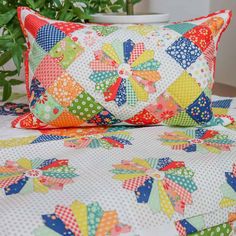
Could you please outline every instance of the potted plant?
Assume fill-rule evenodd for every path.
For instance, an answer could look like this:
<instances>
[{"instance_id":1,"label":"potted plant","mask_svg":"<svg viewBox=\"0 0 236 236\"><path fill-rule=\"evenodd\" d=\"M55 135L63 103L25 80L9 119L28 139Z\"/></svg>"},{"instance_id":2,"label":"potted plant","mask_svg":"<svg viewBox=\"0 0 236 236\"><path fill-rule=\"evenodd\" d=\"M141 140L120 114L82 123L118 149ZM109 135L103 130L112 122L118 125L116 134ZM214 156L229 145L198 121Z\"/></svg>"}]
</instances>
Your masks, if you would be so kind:
<instances>
[{"instance_id":1,"label":"potted plant","mask_svg":"<svg viewBox=\"0 0 236 236\"><path fill-rule=\"evenodd\" d=\"M138 13L134 14L134 5L142 1L140 0L118 0L113 4L123 4L123 12L115 13L101 13L93 14L92 17L91 22L101 23L105 23L130 24L135 24L133 23L140 24L151 24L167 22L169 19L169 14L156 13L152 13L144 14Z\"/></svg>"},{"instance_id":2,"label":"potted plant","mask_svg":"<svg viewBox=\"0 0 236 236\"><path fill-rule=\"evenodd\" d=\"M83 22L90 19L92 14L100 12L115 12L120 11L124 8L124 4L123 0L117 0L114 5L114 0L49 0L45 1L41 0L14 0L8 1L4 0L0 0L0 101L5 101L9 99L12 93L12 87L23 83L23 79L19 80L22 69L24 52L26 49L26 43L17 18L17 12L16 10L18 6L25 6L30 8L49 18L64 21Z\"/></svg>"}]
</instances>

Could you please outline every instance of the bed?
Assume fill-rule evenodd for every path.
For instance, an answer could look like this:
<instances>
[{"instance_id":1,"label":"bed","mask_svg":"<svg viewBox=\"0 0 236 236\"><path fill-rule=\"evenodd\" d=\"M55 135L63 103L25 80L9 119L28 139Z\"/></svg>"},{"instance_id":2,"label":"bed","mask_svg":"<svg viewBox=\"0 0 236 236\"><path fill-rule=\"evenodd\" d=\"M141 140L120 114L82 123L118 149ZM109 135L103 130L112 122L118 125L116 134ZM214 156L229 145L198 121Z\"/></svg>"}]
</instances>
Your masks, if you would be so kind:
<instances>
[{"instance_id":1,"label":"bed","mask_svg":"<svg viewBox=\"0 0 236 236\"><path fill-rule=\"evenodd\" d=\"M5 105L1 104L0 113L0 158L0 236L25 236L90 235L158 236L212 235L219 236L235 236L236 207L236 125L233 120L236 116L236 99L224 97L214 97L213 105L215 112L221 117L230 116L232 123L224 126L220 123L214 126L201 128L173 128L161 126L157 126L142 128L138 127L84 128L57 129L43 130L27 130L11 128L11 122L18 115L27 111L27 106L21 105L27 102L24 94L17 92L13 97L10 104Z\"/></svg>"}]
</instances>

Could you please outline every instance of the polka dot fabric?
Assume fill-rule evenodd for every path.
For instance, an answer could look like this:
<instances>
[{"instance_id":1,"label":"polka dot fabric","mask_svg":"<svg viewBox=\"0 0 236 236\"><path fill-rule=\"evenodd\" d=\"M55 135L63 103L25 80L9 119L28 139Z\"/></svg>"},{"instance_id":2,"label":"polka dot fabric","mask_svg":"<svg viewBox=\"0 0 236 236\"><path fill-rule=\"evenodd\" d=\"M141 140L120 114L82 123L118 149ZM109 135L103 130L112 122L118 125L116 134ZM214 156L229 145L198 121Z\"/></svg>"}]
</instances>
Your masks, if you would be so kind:
<instances>
[{"instance_id":1,"label":"polka dot fabric","mask_svg":"<svg viewBox=\"0 0 236 236\"><path fill-rule=\"evenodd\" d=\"M172 150L169 146L163 145L158 134L176 133L193 143L197 143L197 138L222 147L230 140L235 141L235 132L220 126L204 130L182 128L158 127L134 128L119 130L121 128L97 129L49 129L42 132L44 136L36 138L33 144L4 148L0 149L1 158L0 163L0 225L2 235L15 236L44 236L85 235L138 236L161 235L184 236L194 234L198 235L212 233L217 236L219 232L228 236L232 236L236 215L235 200L235 160L236 148L233 144L230 149L221 150L220 156L217 152L203 152L199 149L194 152L187 152L183 150ZM232 201L230 205L221 205L224 199ZM74 141L74 148L63 144ZM18 130L23 138L25 130ZM34 131L36 136L41 131ZM112 145L119 142L120 146ZM224 145L220 144L225 138ZM51 133L52 141L48 137ZM178 136L171 136L176 140ZM216 139L215 133L219 133ZM64 139L58 138L64 135ZM106 143L100 141L105 139ZM184 134L179 133L184 130Z\"/></svg>"},{"instance_id":2,"label":"polka dot fabric","mask_svg":"<svg viewBox=\"0 0 236 236\"><path fill-rule=\"evenodd\" d=\"M155 25L115 25L81 24L51 20L41 16L28 8L21 7L17 10L22 29L28 41L29 62L25 71L30 71L26 89L32 88L29 95L34 98L30 106L34 118L44 123L40 128L49 124L53 127L63 127L99 125L113 125L117 124L138 125L149 125L156 124L174 126L196 126L208 124L214 119L211 106L211 92L206 93L206 89L211 90L214 80L215 58L220 37L230 22L232 12L224 10L193 20L159 26ZM163 96L175 106L179 109L164 111L156 106L156 102ZM44 112L48 109L42 107L51 105L51 111L56 108L59 112L46 118ZM83 122L75 122L68 118L66 123L63 116L66 112ZM41 87L41 93L37 94L36 87L30 85L37 78ZM52 96L56 103L41 101L44 96ZM202 100L206 101L204 107L200 104ZM110 114L105 119L102 113ZM23 128L32 128L18 124ZM153 108L151 112L149 106Z\"/></svg>"}]
</instances>

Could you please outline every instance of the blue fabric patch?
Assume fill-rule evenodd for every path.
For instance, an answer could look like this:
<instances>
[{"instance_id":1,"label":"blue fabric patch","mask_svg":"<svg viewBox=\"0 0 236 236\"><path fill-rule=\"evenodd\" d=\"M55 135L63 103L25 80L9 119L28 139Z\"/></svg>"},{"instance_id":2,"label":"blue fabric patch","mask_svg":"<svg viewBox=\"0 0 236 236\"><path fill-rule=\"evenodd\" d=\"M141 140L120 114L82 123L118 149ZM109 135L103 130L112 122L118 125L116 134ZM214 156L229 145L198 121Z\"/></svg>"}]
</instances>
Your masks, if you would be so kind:
<instances>
[{"instance_id":1,"label":"blue fabric patch","mask_svg":"<svg viewBox=\"0 0 236 236\"><path fill-rule=\"evenodd\" d=\"M195 138L200 139L204 136L207 131L201 128L199 128L195 130Z\"/></svg>"},{"instance_id":2,"label":"blue fabric patch","mask_svg":"<svg viewBox=\"0 0 236 236\"><path fill-rule=\"evenodd\" d=\"M125 81L123 78L122 81L117 92L116 96L115 101L118 106L121 106L126 103L127 98L126 97L126 88Z\"/></svg>"},{"instance_id":3,"label":"blue fabric patch","mask_svg":"<svg viewBox=\"0 0 236 236\"><path fill-rule=\"evenodd\" d=\"M45 93L45 91L46 91L44 87L42 87L40 82L37 78L33 78L31 82L30 90L31 98L32 96L31 100L32 98L30 105L30 106L34 106L39 98L40 98L41 95Z\"/></svg>"},{"instance_id":4,"label":"blue fabric patch","mask_svg":"<svg viewBox=\"0 0 236 236\"><path fill-rule=\"evenodd\" d=\"M66 34L61 31L57 28L52 25L48 24L42 27L41 27L37 34L36 38L36 42L47 52L48 52L60 41L66 37Z\"/></svg>"},{"instance_id":5,"label":"blue fabric patch","mask_svg":"<svg viewBox=\"0 0 236 236\"><path fill-rule=\"evenodd\" d=\"M56 214L50 214L46 215L42 215L42 218L44 222L45 226L49 227L51 229L61 235L66 236L74 236L74 234L71 230L67 229L66 229L65 225L61 219L56 216Z\"/></svg>"},{"instance_id":6,"label":"blue fabric patch","mask_svg":"<svg viewBox=\"0 0 236 236\"><path fill-rule=\"evenodd\" d=\"M169 47L167 48L166 52L182 66L185 70L194 63L201 54L201 52L199 48L188 39L183 37L181 37L176 41Z\"/></svg>"},{"instance_id":7,"label":"blue fabric patch","mask_svg":"<svg viewBox=\"0 0 236 236\"><path fill-rule=\"evenodd\" d=\"M38 168L39 169L43 168L51 164L56 161L58 160L55 158L52 159L48 159L43 161Z\"/></svg>"},{"instance_id":8,"label":"blue fabric patch","mask_svg":"<svg viewBox=\"0 0 236 236\"><path fill-rule=\"evenodd\" d=\"M211 109L211 102L209 98L203 93L199 96L199 98L194 101L194 103L189 106L186 110L187 114L194 120L199 124L203 124L206 123L212 119L213 115L213 113Z\"/></svg>"},{"instance_id":9,"label":"blue fabric patch","mask_svg":"<svg viewBox=\"0 0 236 236\"><path fill-rule=\"evenodd\" d=\"M228 184L232 187L235 192L236 192L236 177L233 176L233 173L227 172L225 174L227 181Z\"/></svg>"},{"instance_id":10,"label":"blue fabric patch","mask_svg":"<svg viewBox=\"0 0 236 236\"><path fill-rule=\"evenodd\" d=\"M25 185L29 179L28 177L23 177L22 179L16 182L16 183L6 187L4 189L6 195L16 194L20 192L21 190Z\"/></svg>"},{"instance_id":11,"label":"blue fabric patch","mask_svg":"<svg viewBox=\"0 0 236 236\"><path fill-rule=\"evenodd\" d=\"M198 230L186 220L184 219L185 220L180 220L179 223L186 229L186 233L189 234L196 233Z\"/></svg>"},{"instance_id":12,"label":"blue fabric patch","mask_svg":"<svg viewBox=\"0 0 236 236\"><path fill-rule=\"evenodd\" d=\"M42 143L41 142L53 141L65 139L70 137L66 136L63 136L49 135L42 135L38 137L30 144Z\"/></svg>"},{"instance_id":13,"label":"blue fabric patch","mask_svg":"<svg viewBox=\"0 0 236 236\"><path fill-rule=\"evenodd\" d=\"M221 100L213 101L212 103L212 107L219 108L229 108L232 102L232 99L224 99L226 100Z\"/></svg>"},{"instance_id":14,"label":"blue fabric patch","mask_svg":"<svg viewBox=\"0 0 236 236\"><path fill-rule=\"evenodd\" d=\"M197 147L196 144L191 144L193 145L190 145L182 150L185 150L183 151L190 152L195 152Z\"/></svg>"},{"instance_id":15,"label":"blue fabric patch","mask_svg":"<svg viewBox=\"0 0 236 236\"><path fill-rule=\"evenodd\" d=\"M135 192L136 198L138 203L147 203L149 199L152 188L153 182L154 182L153 178L149 178L151 179L147 179L142 186L138 187L136 191Z\"/></svg>"},{"instance_id":16,"label":"blue fabric patch","mask_svg":"<svg viewBox=\"0 0 236 236\"><path fill-rule=\"evenodd\" d=\"M122 122L121 121L115 118L115 116L105 109L104 110L97 114L90 120L89 119L88 123L94 123L98 125L109 125L114 124ZM109 132L111 132L110 130Z\"/></svg>"},{"instance_id":17,"label":"blue fabric patch","mask_svg":"<svg viewBox=\"0 0 236 236\"><path fill-rule=\"evenodd\" d=\"M122 144L127 145L132 145L132 143L128 140L122 138L114 137L116 136L111 136L112 139Z\"/></svg>"},{"instance_id":18,"label":"blue fabric patch","mask_svg":"<svg viewBox=\"0 0 236 236\"><path fill-rule=\"evenodd\" d=\"M130 39L128 40L127 41L123 43L124 53L124 59L125 63L128 63L129 60L132 52L135 45L133 41Z\"/></svg>"},{"instance_id":19,"label":"blue fabric patch","mask_svg":"<svg viewBox=\"0 0 236 236\"><path fill-rule=\"evenodd\" d=\"M169 165L172 161L169 157L165 157L167 158L163 158L159 159L156 167L159 171L160 170L165 167Z\"/></svg>"}]
</instances>

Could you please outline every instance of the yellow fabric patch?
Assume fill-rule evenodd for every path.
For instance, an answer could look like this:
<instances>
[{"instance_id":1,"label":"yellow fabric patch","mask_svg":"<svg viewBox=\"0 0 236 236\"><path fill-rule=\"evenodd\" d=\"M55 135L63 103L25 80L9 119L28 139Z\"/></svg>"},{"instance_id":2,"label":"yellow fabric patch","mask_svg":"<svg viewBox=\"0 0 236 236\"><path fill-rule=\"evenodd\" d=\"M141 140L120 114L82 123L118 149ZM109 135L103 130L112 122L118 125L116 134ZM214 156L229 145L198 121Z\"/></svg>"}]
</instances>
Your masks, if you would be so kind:
<instances>
[{"instance_id":1,"label":"yellow fabric patch","mask_svg":"<svg viewBox=\"0 0 236 236\"><path fill-rule=\"evenodd\" d=\"M38 136L28 136L30 137L15 138L4 140L0 140L0 148L10 148L18 146L25 145L32 143L37 137Z\"/></svg>"},{"instance_id":2,"label":"yellow fabric patch","mask_svg":"<svg viewBox=\"0 0 236 236\"><path fill-rule=\"evenodd\" d=\"M134 67L135 67L148 61L152 60L154 58L154 54L155 54L153 50L147 50L145 51L133 62L131 66Z\"/></svg>"},{"instance_id":3,"label":"yellow fabric patch","mask_svg":"<svg viewBox=\"0 0 236 236\"><path fill-rule=\"evenodd\" d=\"M136 82L131 76L129 79L129 80L132 86L133 90L134 90L137 97L139 101L147 101L149 96L147 92L148 91L145 91L143 87Z\"/></svg>"},{"instance_id":4,"label":"yellow fabric patch","mask_svg":"<svg viewBox=\"0 0 236 236\"><path fill-rule=\"evenodd\" d=\"M228 113L228 109L222 108L212 108L214 114L225 115L229 114Z\"/></svg>"},{"instance_id":5,"label":"yellow fabric patch","mask_svg":"<svg viewBox=\"0 0 236 236\"><path fill-rule=\"evenodd\" d=\"M104 44L102 49L103 49L104 52L112 59L116 62L116 63L121 64L121 63L120 59L115 50L112 46L111 44Z\"/></svg>"},{"instance_id":6,"label":"yellow fabric patch","mask_svg":"<svg viewBox=\"0 0 236 236\"><path fill-rule=\"evenodd\" d=\"M151 25L136 25L132 26L129 26L128 29L133 30L139 33L140 35L145 36L151 32L156 30L156 27L155 27Z\"/></svg>"},{"instance_id":7,"label":"yellow fabric patch","mask_svg":"<svg viewBox=\"0 0 236 236\"><path fill-rule=\"evenodd\" d=\"M223 198L220 203L220 207L223 208L234 206L236 205L236 201L231 199L225 198Z\"/></svg>"},{"instance_id":8,"label":"yellow fabric patch","mask_svg":"<svg viewBox=\"0 0 236 236\"><path fill-rule=\"evenodd\" d=\"M88 236L88 232L87 215L87 206L84 204L78 201L74 201L71 205L70 207L75 217L76 221L78 224L80 230L83 236Z\"/></svg>"},{"instance_id":9,"label":"yellow fabric patch","mask_svg":"<svg viewBox=\"0 0 236 236\"><path fill-rule=\"evenodd\" d=\"M140 158L135 158L131 160L133 161L133 162L146 168L150 169L151 167L149 163L147 161Z\"/></svg>"},{"instance_id":10,"label":"yellow fabric patch","mask_svg":"<svg viewBox=\"0 0 236 236\"><path fill-rule=\"evenodd\" d=\"M32 169L32 166L31 161L25 158L20 158L17 162L17 164L21 167L25 169L29 169L27 170Z\"/></svg>"},{"instance_id":11,"label":"yellow fabric patch","mask_svg":"<svg viewBox=\"0 0 236 236\"><path fill-rule=\"evenodd\" d=\"M40 181L36 178L33 179L34 192L45 193L49 192L48 191L48 187L47 187L40 183Z\"/></svg>"},{"instance_id":12,"label":"yellow fabric patch","mask_svg":"<svg viewBox=\"0 0 236 236\"><path fill-rule=\"evenodd\" d=\"M186 108L187 107L191 104L199 97L202 92L202 90L194 78L191 77L187 72L183 72L181 76L173 83L170 86L167 90L167 91L182 108Z\"/></svg>"},{"instance_id":13,"label":"yellow fabric patch","mask_svg":"<svg viewBox=\"0 0 236 236\"><path fill-rule=\"evenodd\" d=\"M161 209L170 219L174 213L174 209L171 202L170 201L168 196L164 189L162 181L158 181L158 185L160 201Z\"/></svg>"},{"instance_id":14,"label":"yellow fabric patch","mask_svg":"<svg viewBox=\"0 0 236 236\"><path fill-rule=\"evenodd\" d=\"M114 179L118 180L123 181L131 179L140 177L145 176L147 175L144 173L143 174L141 173L139 174L118 174L114 176L113 175L113 179Z\"/></svg>"}]
</instances>

